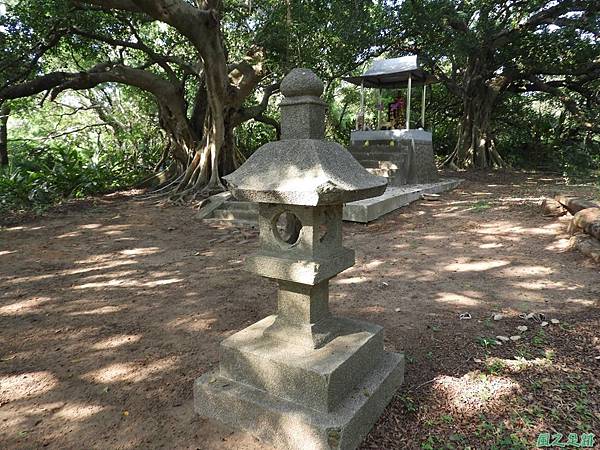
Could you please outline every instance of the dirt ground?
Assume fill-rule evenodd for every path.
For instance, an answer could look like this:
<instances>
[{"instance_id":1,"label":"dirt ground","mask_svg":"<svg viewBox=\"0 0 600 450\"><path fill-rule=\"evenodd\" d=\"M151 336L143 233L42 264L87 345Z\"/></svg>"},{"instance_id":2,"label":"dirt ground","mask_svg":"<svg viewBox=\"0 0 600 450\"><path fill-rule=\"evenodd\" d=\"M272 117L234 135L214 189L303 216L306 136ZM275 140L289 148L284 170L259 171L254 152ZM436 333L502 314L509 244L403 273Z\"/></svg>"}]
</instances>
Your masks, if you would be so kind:
<instances>
[{"instance_id":1,"label":"dirt ground","mask_svg":"<svg viewBox=\"0 0 600 450\"><path fill-rule=\"evenodd\" d=\"M542 197L558 191L592 194L591 187L566 187L557 179L536 174L460 174L469 180L437 201L419 201L368 225L344 224L345 245L356 249L357 264L331 281L331 306L336 314L364 319L385 326L387 350L407 353L406 381L363 445L363 449L534 448L539 432L567 433L600 432L600 267L576 252L566 251L566 221L543 217L538 206ZM195 378L217 366L220 340L275 311L275 284L242 270L244 258L257 248L256 231L198 223L190 206L160 206L130 197L108 196L0 230L0 440L2 448L101 449L266 449L271 448L248 435L197 417L192 410L192 383ZM518 316L532 311L561 322L545 326ZM495 335L520 335L520 340L497 345ZM489 319L495 312L507 316L499 321ZM460 313L470 313L472 320L459 320ZM524 333L516 330L520 324L529 327Z\"/></svg>"}]
</instances>

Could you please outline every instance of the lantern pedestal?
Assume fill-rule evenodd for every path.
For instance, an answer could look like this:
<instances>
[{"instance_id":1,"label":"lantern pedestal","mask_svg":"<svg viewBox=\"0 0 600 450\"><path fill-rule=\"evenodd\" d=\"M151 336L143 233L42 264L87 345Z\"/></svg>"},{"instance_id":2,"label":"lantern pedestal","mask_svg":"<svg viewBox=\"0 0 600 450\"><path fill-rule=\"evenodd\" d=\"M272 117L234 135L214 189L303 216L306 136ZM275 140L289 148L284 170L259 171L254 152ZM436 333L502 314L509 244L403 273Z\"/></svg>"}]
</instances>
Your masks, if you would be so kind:
<instances>
[{"instance_id":1,"label":"lantern pedestal","mask_svg":"<svg viewBox=\"0 0 600 450\"><path fill-rule=\"evenodd\" d=\"M353 449L359 445L403 381L404 357L400 354L385 352L383 348L383 329L376 325L344 318L332 318L337 322L338 332L336 337L318 349L311 349L272 338L267 332L276 322L278 316L272 315L225 339L221 345L220 371L206 374L197 380L194 389L194 408L200 414L245 430L278 448L293 449Z\"/></svg>"},{"instance_id":2,"label":"lantern pedestal","mask_svg":"<svg viewBox=\"0 0 600 450\"><path fill-rule=\"evenodd\" d=\"M259 202L260 249L246 259L246 269L278 282L278 314L267 317L221 342L219 372L204 375L195 382L194 407L199 414L241 428L281 449L300 450L352 450L359 445L403 381L404 359L402 355L383 351L383 330L380 326L332 315L329 309L329 280L355 263L354 251L342 246L342 216L344 203L380 195L385 191L387 180L369 173L341 146L324 140L325 103L320 99L324 84L308 69L294 69L282 82L282 140L264 145L233 173L224 178L234 197L239 200Z\"/></svg>"}]
</instances>

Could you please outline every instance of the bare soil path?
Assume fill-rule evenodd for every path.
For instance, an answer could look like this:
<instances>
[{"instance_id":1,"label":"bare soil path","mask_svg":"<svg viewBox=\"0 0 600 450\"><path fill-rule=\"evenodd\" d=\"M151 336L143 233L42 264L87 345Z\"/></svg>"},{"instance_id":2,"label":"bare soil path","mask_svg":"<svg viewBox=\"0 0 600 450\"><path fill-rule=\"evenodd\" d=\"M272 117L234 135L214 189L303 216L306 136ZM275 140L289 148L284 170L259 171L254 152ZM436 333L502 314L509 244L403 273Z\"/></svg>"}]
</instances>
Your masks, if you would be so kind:
<instances>
[{"instance_id":1,"label":"bare soil path","mask_svg":"<svg viewBox=\"0 0 600 450\"><path fill-rule=\"evenodd\" d=\"M245 434L196 417L192 409L192 380L218 364L218 342L275 310L275 284L243 271L243 259L257 247L256 231L197 223L192 209L184 207L158 207L148 201L105 197L82 209L64 211L0 230L0 448L144 449L149 448L204 449L269 449L266 445ZM533 448L538 434L544 430L565 433L600 432L600 267L577 253L565 250L566 222L542 217L538 205L541 198L558 190L589 194L590 188L566 188L553 178L521 174L471 174L459 188L434 202L420 201L369 225L345 224L345 244L357 251L357 264L332 281L331 301L334 312L384 325L388 350L407 352L406 383L364 443L364 448ZM539 323L519 318L520 313L538 312L561 321L542 328ZM521 335L521 340L496 346L495 335ZM507 316L497 321L489 319L494 312ZM459 320L460 313L470 313L472 320ZM521 334L515 327L525 324L529 329Z\"/></svg>"}]
</instances>

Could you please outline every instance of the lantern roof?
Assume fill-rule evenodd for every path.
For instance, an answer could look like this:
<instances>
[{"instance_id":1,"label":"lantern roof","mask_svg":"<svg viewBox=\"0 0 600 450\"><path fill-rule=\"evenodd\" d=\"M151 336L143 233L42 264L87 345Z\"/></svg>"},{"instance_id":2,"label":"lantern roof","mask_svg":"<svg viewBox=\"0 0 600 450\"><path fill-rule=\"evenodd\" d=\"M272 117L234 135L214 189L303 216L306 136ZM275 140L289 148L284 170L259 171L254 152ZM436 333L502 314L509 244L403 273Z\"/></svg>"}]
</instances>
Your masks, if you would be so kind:
<instances>
[{"instance_id":1,"label":"lantern roof","mask_svg":"<svg viewBox=\"0 0 600 450\"><path fill-rule=\"evenodd\" d=\"M326 105L319 97L322 92L322 83L310 69L294 69L282 80L281 89L285 97L281 104L282 116L282 140L268 143L259 148L239 169L224 178L229 189L237 199L246 201L310 206L340 204L382 195L386 188L388 179L373 175L360 165L347 149L336 143L324 140L324 122Z\"/></svg>"}]
</instances>

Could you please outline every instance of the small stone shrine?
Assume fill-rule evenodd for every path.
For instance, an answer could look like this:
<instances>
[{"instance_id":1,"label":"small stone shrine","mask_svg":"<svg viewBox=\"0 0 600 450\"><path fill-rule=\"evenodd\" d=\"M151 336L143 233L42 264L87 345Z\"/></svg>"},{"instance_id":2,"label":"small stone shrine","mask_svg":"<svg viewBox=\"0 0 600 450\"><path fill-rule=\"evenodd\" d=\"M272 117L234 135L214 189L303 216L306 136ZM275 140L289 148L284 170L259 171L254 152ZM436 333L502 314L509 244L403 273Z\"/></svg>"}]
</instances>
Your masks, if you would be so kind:
<instances>
[{"instance_id":1,"label":"small stone shrine","mask_svg":"<svg viewBox=\"0 0 600 450\"><path fill-rule=\"evenodd\" d=\"M432 133L425 130L425 115L427 86L438 81L423 69L416 54L402 57L374 61L370 69L360 76L342 77L345 81L360 86L361 102L356 124L358 128L351 132L351 143L350 150L357 160L370 172L378 175L387 176L390 186L402 186L438 182L439 178L435 162L432 141ZM377 110L374 122L370 127L366 120L364 88L373 88L378 90ZM413 87L422 86L420 121L420 129L413 128L415 120L411 121L411 96ZM389 105L386 112L382 101L382 90L397 91L406 89L406 97L398 96L395 102ZM382 121L382 113L388 117ZM402 112L406 114L403 122Z\"/></svg>"},{"instance_id":2,"label":"small stone shrine","mask_svg":"<svg viewBox=\"0 0 600 450\"><path fill-rule=\"evenodd\" d=\"M242 429L281 449L333 449L350 450L358 447L403 381L404 355L383 351L383 327L364 322L335 316L328 310L329 280L354 264L354 251L342 246L342 209L344 203L381 195L385 191L387 182L384 178L370 174L340 145L324 140L324 121L326 105L320 98L324 85L311 70L294 68L281 83L282 141L268 143L259 149L236 171L224 178L235 199L259 203L260 251L247 259L248 270L278 282L278 314L269 316L227 338L220 344L220 370L205 374L195 381L194 404L197 413Z\"/></svg>"}]
</instances>

